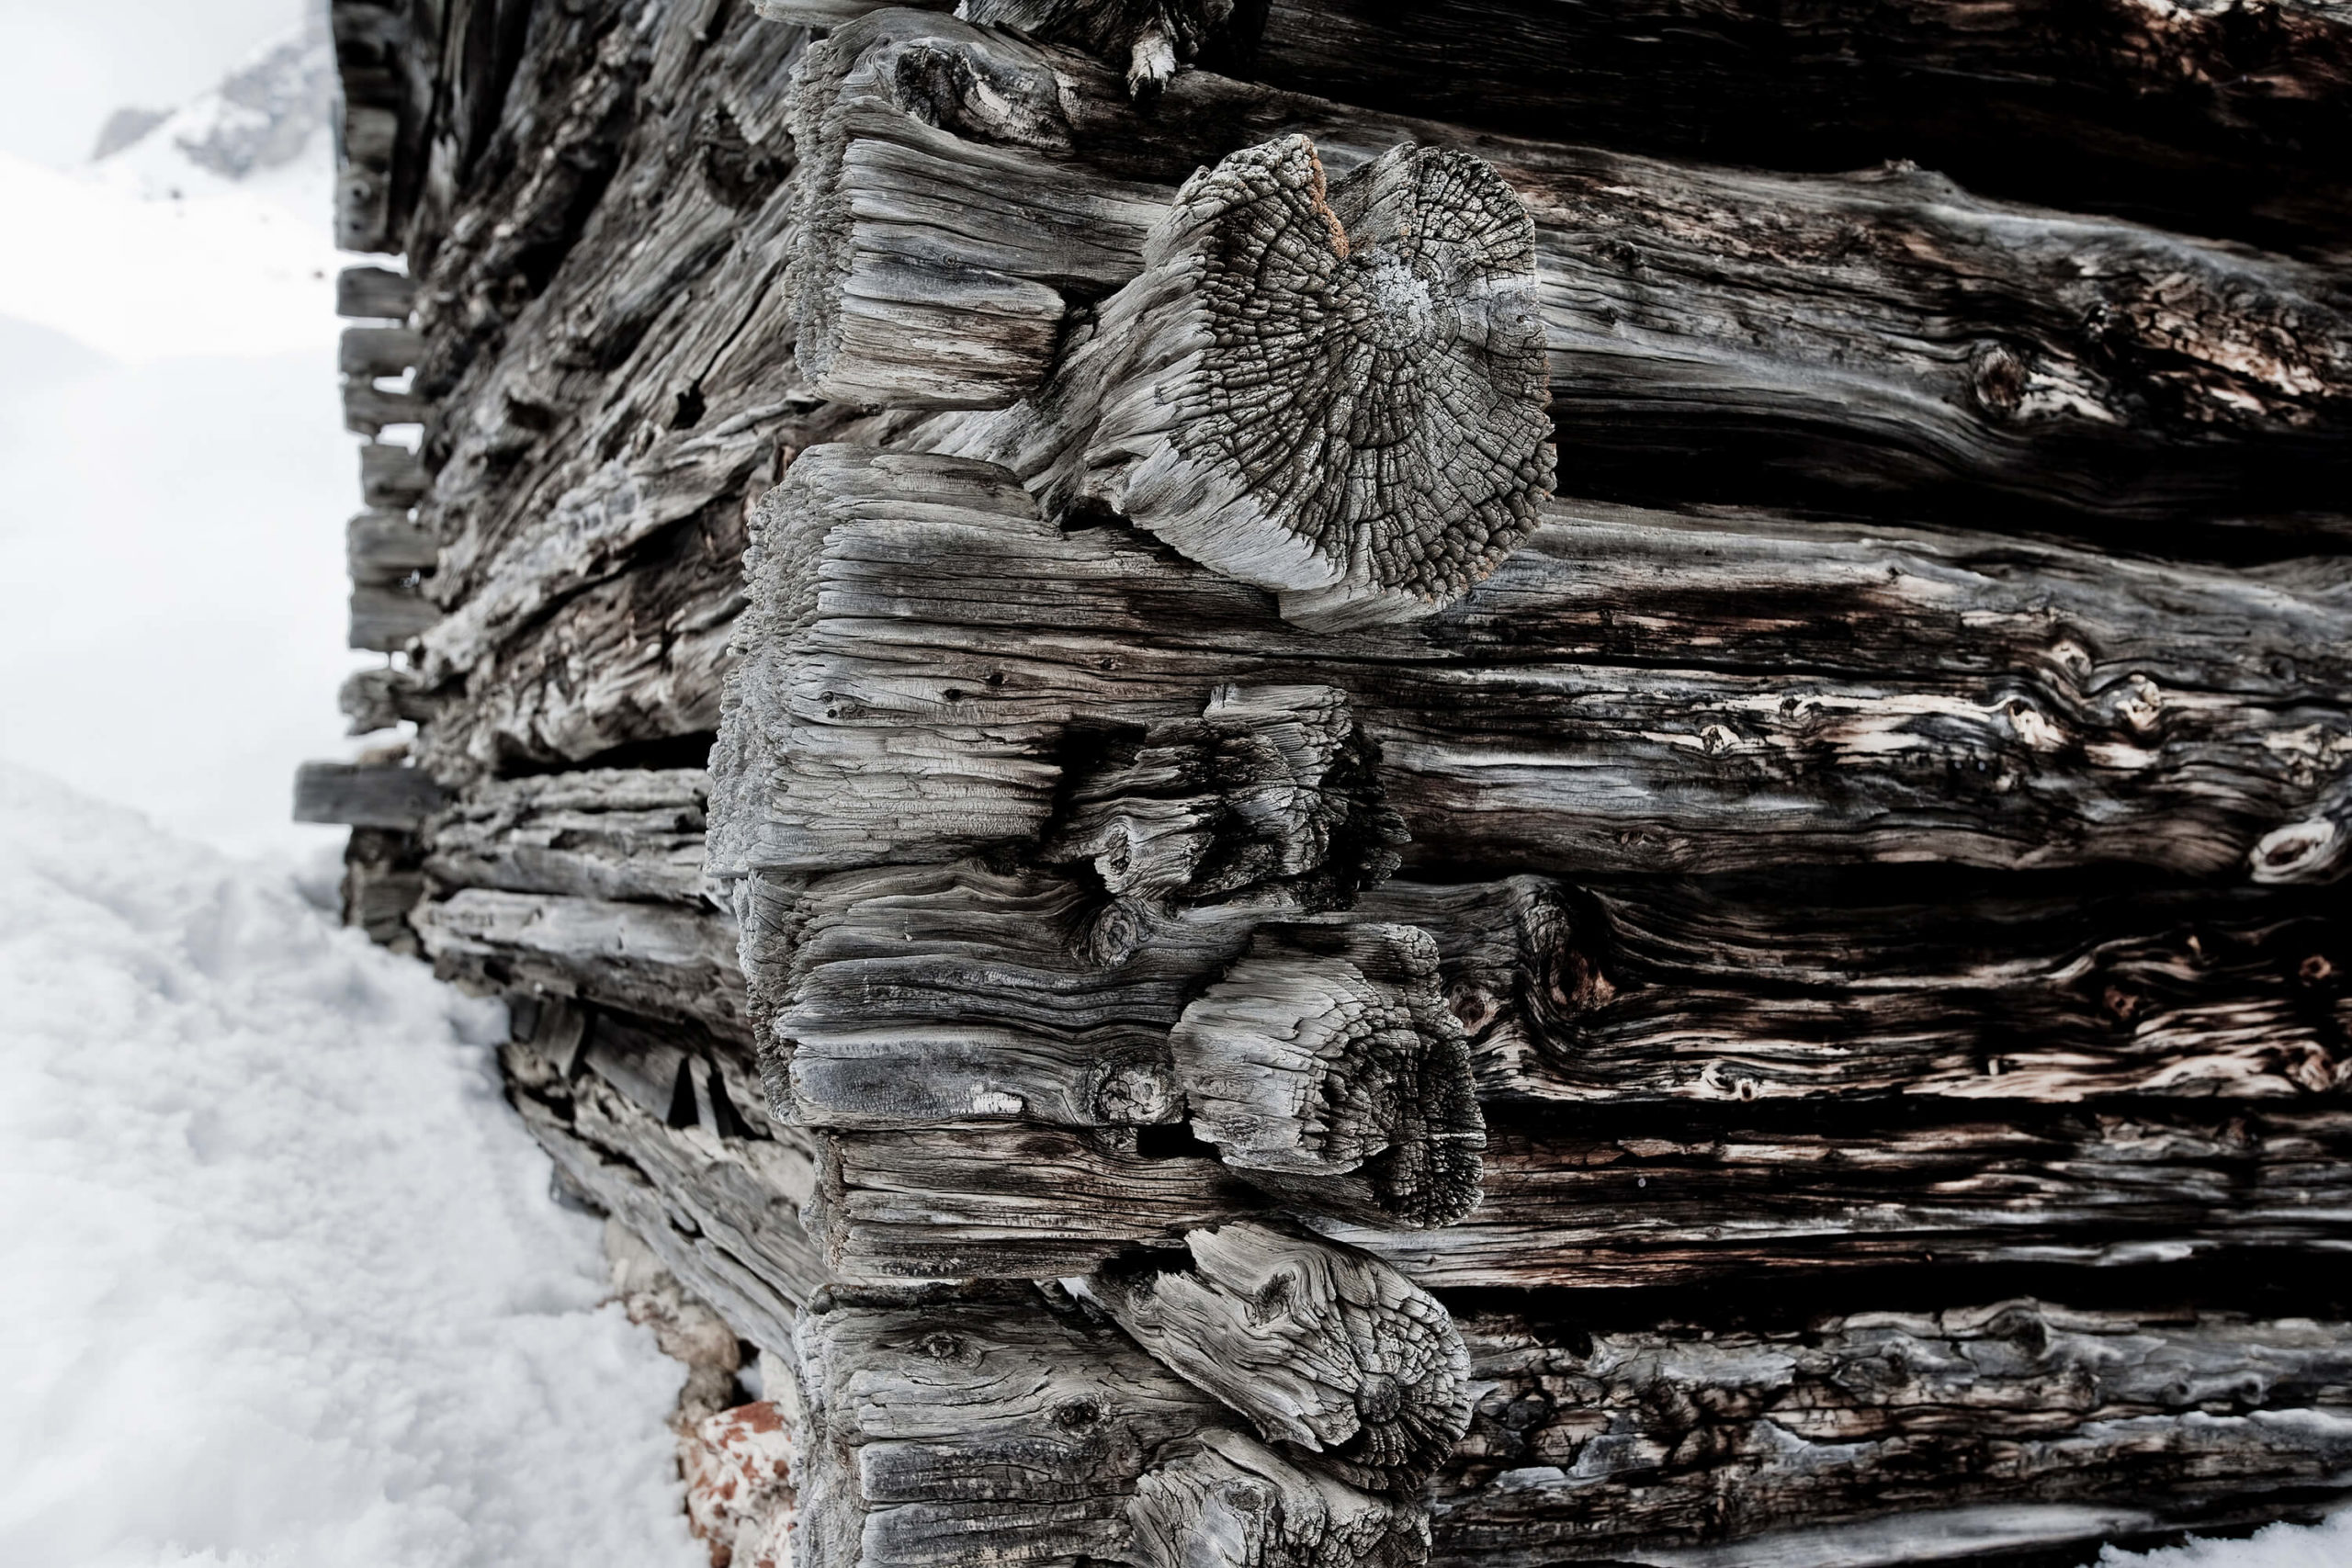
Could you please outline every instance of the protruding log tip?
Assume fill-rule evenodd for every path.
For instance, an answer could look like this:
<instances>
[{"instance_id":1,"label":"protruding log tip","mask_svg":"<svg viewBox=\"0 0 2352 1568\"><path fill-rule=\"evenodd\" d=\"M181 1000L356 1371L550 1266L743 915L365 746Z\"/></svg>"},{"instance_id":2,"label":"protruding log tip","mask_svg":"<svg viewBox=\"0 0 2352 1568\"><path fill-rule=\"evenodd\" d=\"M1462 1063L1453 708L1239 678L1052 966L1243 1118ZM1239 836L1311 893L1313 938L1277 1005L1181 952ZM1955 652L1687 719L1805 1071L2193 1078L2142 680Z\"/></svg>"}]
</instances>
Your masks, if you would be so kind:
<instances>
[{"instance_id":1,"label":"protruding log tip","mask_svg":"<svg viewBox=\"0 0 2352 1568\"><path fill-rule=\"evenodd\" d=\"M1091 486L1128 518L1216 571L1282 592L1287 619L1324 628L1418 618L1463 595L1526 536L1553 482L1546 367L1531 220L1514 191L1478 157L1405 143L1329 186L1312 143L1294 135L1238 152L1192 176L1146 246L1147 274L1104 308L1103 340L1129 339L1137 371L1108 398L1087 453Z\"/></svg>"},{"instance_id":2,"label":"protruding log tip","mask_svg":"<svg viewBox=\"0 0 2352 1568\"><path fill-rule=\"evenodd\" d=\"M1127 1509L1137 1568L1418 1568L1429 1559L1430 1522L1420 1502L1365 1493L1295 1465L1238 1431L1209 1430L1170 1444L1139 1481Z\"/></svg>"},{"instance_id":3,"label":"protruding log tip","mask_svg":"<svg viewBox=\"0 0 2352 1568\"><path fill-rule=\"evenodd\" d=\"M1125 897L1194 905L1261 892L1280 892L1305 912L1347 907L1361 889L1385 880L1399 862L1395 847L1408 839L1401 818L1384 804L1375 747L1355 721L1344 693L1326 685L1217 688L1199 718L1157 724L1133 740L1110 742L1094 764L1074 773L1064 818L1046 840L1046 859L1091 861L1111 892Z\"/></svg>"},{"instance_id":4,"label":"protruding log tip","mask_svg":"<svg viewBox=\"0 0 2352 1568\"><path fill-rule=\"evenodd\" d=\"M1464 1218L1479 1201L1485 1134L1464 1033L1440 990L1436 945L1410 925L1360 924L1348 926L1272 925L1259 928L1249 953L1185 1011L1170 1033L1170 1045L1196 1136L1217 1145L1223 1161L1296 1209L1408 1228L1440 1227Z\"/></svg>"},{"instance_id":5,"label":"protruding log tip","mask_svg":"<svg viewBox=\"0 0 2352 1568\"><path fill-rule=\"evenodd\" d=\"M1416 1490L1442 1464L1470 1425L1468 1351L1443 1306L1384 1262L1339 1245L1251 1221L1236 1221L1188 1234L1189 1268L1106 1269L1087 1282L1088 1293L1158 1359L1250 1419L1266 1439L1319 1456L1319 1465L1352 1485L1391 1492Z\"/></svg>"}]
</instances>

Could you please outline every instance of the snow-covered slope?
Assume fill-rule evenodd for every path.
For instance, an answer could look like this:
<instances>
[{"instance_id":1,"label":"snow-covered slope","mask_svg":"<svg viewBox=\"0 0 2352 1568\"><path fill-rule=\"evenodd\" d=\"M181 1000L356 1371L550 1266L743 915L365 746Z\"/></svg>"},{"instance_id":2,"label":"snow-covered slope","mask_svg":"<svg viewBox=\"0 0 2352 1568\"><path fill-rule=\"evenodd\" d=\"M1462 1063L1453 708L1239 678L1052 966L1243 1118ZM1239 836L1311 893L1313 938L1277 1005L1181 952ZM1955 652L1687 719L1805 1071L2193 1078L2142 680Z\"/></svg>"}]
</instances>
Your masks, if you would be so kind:
<instances>
[{"instance_id":1,"label":"snow-covered slope","mask_svg":"<svg viewBox=\"0 0 2352 1568\"><path fill-rule=\"evenodd\" d=\"M255 871L35 775L0 765L0 1562L20 1568L197 1563L394 1568L656 1568L706 1561L686 1537L665 1418L682 1372L599 1296L597 1225L548 1200L548 1164L499 1100L489 1049L501 1018L334 924L283 875Z\"/></svg>"}]
</instances>

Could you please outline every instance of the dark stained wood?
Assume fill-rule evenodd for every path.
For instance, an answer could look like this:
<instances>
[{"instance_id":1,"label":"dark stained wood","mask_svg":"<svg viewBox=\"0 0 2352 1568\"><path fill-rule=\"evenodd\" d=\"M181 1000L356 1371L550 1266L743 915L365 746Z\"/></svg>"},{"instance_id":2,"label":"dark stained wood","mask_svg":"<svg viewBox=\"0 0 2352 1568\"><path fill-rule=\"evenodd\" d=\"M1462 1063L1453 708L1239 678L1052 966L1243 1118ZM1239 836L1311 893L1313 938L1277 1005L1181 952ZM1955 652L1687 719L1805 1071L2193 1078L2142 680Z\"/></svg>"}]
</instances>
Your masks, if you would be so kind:
<instances>
[{"instance_id":1,"label":"dark stained wood","mask_svg":"<svg viewBox=\"0 0 2352 1568\"><path fill-rule=\"evenodd\" d=\"M447 799L447 792L424 770L394 763L368 762L351 763L316 761L303 764L296 773L293 820L413 831Z\"/></svg>"},{"instance_id":2,"label":"dark stained wood","mask_svg":"<svg viewBox=\"0 0 2352 1568\"><path fill-rule=\"evenodd\" d=\"M337 275L335 288L335 313L343 318L405 323L414 307L415 283L410 276L378 265L360 265L343 268Z\"/></svg>"}]
</instances>

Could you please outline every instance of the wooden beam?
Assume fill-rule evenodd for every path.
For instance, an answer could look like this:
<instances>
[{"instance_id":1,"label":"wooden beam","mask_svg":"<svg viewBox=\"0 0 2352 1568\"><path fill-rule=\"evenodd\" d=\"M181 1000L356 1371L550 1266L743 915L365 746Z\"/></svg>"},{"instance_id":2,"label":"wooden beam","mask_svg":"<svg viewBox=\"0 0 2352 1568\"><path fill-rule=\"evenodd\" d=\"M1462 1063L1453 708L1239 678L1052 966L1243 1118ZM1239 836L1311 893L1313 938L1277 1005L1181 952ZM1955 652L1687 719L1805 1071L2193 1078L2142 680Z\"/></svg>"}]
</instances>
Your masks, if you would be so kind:
<instances>
[{"instance_id":1,"label":"wooden beam","mask_svg":"<svg viewBox=\"0 0 2352 1568\"><path fill-rule=\"evenodd\" d=\"M733 924L717 910L469 886L421 907L413 917L427 954L449 971L531 986L560 997L579 998L656 1018L692 1021L733 1040L744 1038L743 997Z\"/></svg>"},{"instance_id":2,"label":"wooden beam","mask_svg":"<svg viewBox=\"0 0 2352 1568\"><path fill-rule=\"evenodd\" d=\"M589 769L471 784L427 823L425 870L445 888L476 887L615 901L658 902L705 911L701 897L706 774L699 769Z\"/></svg>"},{"instance_id":3,"label":"wooden beam","mask_svg":"<svg viewBox=\"0 0 2352 1568\"><path fill-rule=\"evenodd\" d=\"M447 799L447 791L425 771L398 764L312 761L297 769L294 792L293 820L413 831Z\"/></svg>"},{"instance_id":4,"label":"wooden beam","mask_svg":"<svg viewBox=\"0 0 2352 1568\"><path fill-rule=\"evenodd\" d=\"M2214 520L2254 519L2281 530L2343 514L2340 488L2352 465L2344 389L2352 349L2352 299L2331 269L2133 225L1992 203L1905 166L1839 177L1765 175L1490 136L1360 111L1195 73L1178 78L1148 118L1130 108L1119 77L1080 58L923 13L887 12L844 27L808 53L796 111L811 160L794 282L802 361L820 392L874 404L989 406L1045 384L1079 305L1091 305L1143 274L1145 243L1193 168L1275 134L1307 134L1333 170L1347 170L1407 141L1476 151L1515 189L1532 215L1560 469L1568 488L1627 498L1795 502L1968 510L1993 495L2053 523L2106 530L2162 521L2188 550L2215 551ZM950 85L978 80L1023 85L993 100Z\"/></svg>"},{"instance_id":5,"label":"wooden beam","mask_svg":"<svg viewBox=\"0 0 2352 1568\"><path fill-rule=\"evenodd\" d=\"M413 451L398 445L372 441L359 446L361 495L365 504L372 509L402 510L416 505L431 490L432 479Z\"/></svg>"},{"instance_id":6,"label":"wooden beam","mask_svg":"<svg viewBox=\"0 0 2352 1568\"><path fill-rule=\"evenodd\" d=\"M381 652L401 651L442 618L442 609L413 584L356 581L350 593L347 645L356 649Z\"/></svg>"},{"instance_id":7,"label":"wooden beam","mask_svg":"<svg viewBox=\"0 0 2352 1568\"><path fill-rule=\"evenodd\" d=\"M390 586L435 570L438 560L438 544L430 532L401 511L367 511L353 516L346 525L346 559L349 577L356 583Z\"/></svg>"},{"instance_id":8,"label":"wooden beam","mask_svg":"<svg viewBox=\"0 0 2352 1568\"><path fill-rule=\"evenodd\" d=\"M747 562L748 613L714 762L713 863L717 874L939 861L1050 832L1071 736L1193 716L1216 687L1235 682L1336 685L1381 753L1382 784L1413 835L1406 865L1510 865L1571 875L1937 861L2003 870L2130 862L2205 877L2278 882L2330 880L2352 849L2352 720L2317 673L2346 646L2342 561L2327 558L2242 574L2123 562L2066 549L1917 531L1778 529L1753 539L1707 521L1563 505L1501 571L1455 608L1408 630L1319 637L1282 626L1264 597L1103 527L1066 532L1042 520L1011 474L989 465L835 446L807 453L761 505L763 551Z\"/></svg>"},{"instance_id":9,"label":"wooden beam","mask_svg":"<svg viewBox=\"0 0 2352 1568\"><path fill-rule=\"evenodd\" d=\"M417 285L415 278L378 265L345 266L337 274L335 288L335 314L345 319L372 320L405 325L414 308Z\"/></svg>"}]
</instances>

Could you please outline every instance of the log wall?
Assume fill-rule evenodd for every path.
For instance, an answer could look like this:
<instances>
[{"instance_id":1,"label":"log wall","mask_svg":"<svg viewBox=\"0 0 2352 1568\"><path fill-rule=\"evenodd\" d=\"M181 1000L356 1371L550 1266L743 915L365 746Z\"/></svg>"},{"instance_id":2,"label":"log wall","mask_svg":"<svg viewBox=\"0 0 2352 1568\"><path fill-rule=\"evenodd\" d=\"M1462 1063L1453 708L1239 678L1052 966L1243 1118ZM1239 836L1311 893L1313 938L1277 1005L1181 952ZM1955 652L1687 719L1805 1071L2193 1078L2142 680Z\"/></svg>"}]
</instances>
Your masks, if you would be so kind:
<instances>
[{"instance_id":1,"label":"log wall","mask_svg":"<svg viewBox=\"0 0 2352 1568\"><path fill-rule=\"evenodd\" d=\"M2352 935L2341 890L2352 860L2352 297L2343 283L2352 32L2323 4L2199 11L1495 3L968 0L958 15L840 0L336 0L343 238L341 400L360 446L350 642L385 656L342 694L362 759L302 770L296 815L351 824L346 919L512 1006L505 1085L569 1198L611 1213L779 1372L805 1564L1737 1565L2030 1561L2320 1513L2352 1496Z\"/></svg>"}]
</instances>

